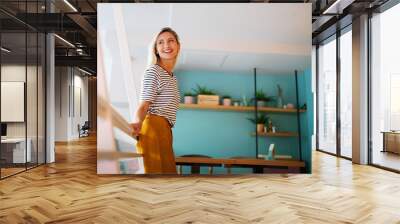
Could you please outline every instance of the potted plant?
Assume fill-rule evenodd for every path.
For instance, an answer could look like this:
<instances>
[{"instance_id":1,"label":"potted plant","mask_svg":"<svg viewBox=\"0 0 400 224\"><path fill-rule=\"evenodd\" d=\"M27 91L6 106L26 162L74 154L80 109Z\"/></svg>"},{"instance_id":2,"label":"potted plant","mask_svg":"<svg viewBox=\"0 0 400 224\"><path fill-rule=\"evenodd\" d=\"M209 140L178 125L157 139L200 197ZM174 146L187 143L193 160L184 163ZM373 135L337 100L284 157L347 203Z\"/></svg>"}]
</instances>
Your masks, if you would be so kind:
<instances>
[{"instance_id":1,"label":"potted plant","mask_svg":"<svg viewBox=\"0 0 400 224\"><path fill-rule=\"evenodd\" d=\"M266 106L266 103L273 100L273 97L269 97L261 90L257 90L256 93L255 98L251 99L254 101L255 100L258 107L262 107Z\"/></svg>"},{"instance_id":2,"label":"potted plant","mask_svg":"<svg viewBox=\"0 0 400 224\"><path fill-rule=\"evenodd\" d=\"M248 120L249 120L255 124L257 125L257 132L259 133L263 133L264 131L265 124L268 122L269 118L266 114L263 113L259 115L258 114L257 118L248 118Z\"/></svg>"},{"instance_id":3,"label":"potted plant","mask_svg":"<svg viewBox=\"0 0 400 224\"><path fill-rule=\"evenodd\" d=\"M184 104L194 104L194 100L195 94L194 94L190 92L185 92L184 95Z\"/></svg>"},{"instance_id":4,"label":"potted plant","mask_svg":"<svg viewBox=\"0 0 400 224\"><path fill-rule=\"evenodd\" d=\"M200 104L215 105L219 105L219 96L212 90L204 86L197 85L197 88L193 90L195 94L196 96L197 94L197 103Z\"/></svg>"},{"instance_id":5,"label":"potted plant","mask_svg":"<svg viewBox=\"0 0 400 224\"><path fill-rule=\"evenodd\" d=\"M223 101L224 102L222 102L224 106L231 106L232 101L230 96L228 95L226 95L222 97Z\"/></svg>"},{"instance_id":6,"label":"potted plant","mask_svg":"<svg viewBox=\"0 0 400 224\"><path fill-rule=\"evenodd\" d=\"M240 106L241 103L240 100L234 99L232 99L233 106L237 107Z\"/></svg>"},{"instance_id":7,"label":"potted plant","mask_svg":"<svg viewBox=\"0 0 400 224\"><path fill-rule=\"evenodd\" d=\"M279 108L283 108L283 89L279 86L281 85L277 84L278 93L277 98L277 107Z\"/></svg>"}]
</instances>

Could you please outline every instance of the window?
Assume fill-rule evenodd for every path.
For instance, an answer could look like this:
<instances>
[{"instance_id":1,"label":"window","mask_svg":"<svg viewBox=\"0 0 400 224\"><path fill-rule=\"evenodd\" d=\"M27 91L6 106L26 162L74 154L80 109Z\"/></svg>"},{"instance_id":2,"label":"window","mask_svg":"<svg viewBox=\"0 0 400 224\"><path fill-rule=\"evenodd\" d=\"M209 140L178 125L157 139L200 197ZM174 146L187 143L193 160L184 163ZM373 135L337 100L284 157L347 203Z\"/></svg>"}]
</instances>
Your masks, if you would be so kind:
<instances>
[{"instance_id":1,"label":"window","mask_svg":"<svg viewBox=\"0 0 400 224\"><path fill-rule=\"evenodd\" d=\"M348 31L344 31L340 38L340 136L340 154L345 157L352 158L352 38L351 25Z\"/></svg>"},{"instance_id":2,"label":"window","mask_svg":"<svg viewBox=\"0 0 400 224\"><path fill-rule=\"evenodd\" d=\"M318 51L318 106L318 144L317 146L319 150L326 151L332 153L336 153L336 40L334 39L324 44L319 46Z\"/></svg>"},{"instance_id":3,"label":"window","mask_svg":"<svg viewBox=\"0 0 400 224\"><path fill-rule=\"evenodd\" d=\"M399 98L400 94L400 73L396 74L390 74L390 116L389 118L390 130L400 130L400 102Z\"/></svg>"},{"instance_id":4,"label":"window","mask_svg":"<svg viewBox=\"0 0 400 224\"><path fill-rule=\"evenodd\" d=\"M399 4L381 13L374 15L371 20L371 38L372 42L371 57L372 61L371 82L371 97L370 102L371 106L370 117L371 123L370 127L372 146L372 152L371 156L373 164L397 170L400 170L400 137L400 133L389 133L393 130L400 130L400 65L399 61L400 43L400 33L398 29L398 21L400 21L400 6Z\"/></svg>"}]
</instances>

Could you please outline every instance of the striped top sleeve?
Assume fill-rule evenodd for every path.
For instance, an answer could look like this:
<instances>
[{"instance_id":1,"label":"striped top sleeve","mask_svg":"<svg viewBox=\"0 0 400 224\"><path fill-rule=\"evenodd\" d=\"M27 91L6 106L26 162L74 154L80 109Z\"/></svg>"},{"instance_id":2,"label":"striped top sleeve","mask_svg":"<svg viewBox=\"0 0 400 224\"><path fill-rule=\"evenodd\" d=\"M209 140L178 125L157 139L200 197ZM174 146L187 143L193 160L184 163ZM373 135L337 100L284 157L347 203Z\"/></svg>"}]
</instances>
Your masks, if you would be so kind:
<instances>
[{"instance_id":1,"label":"striped top sleeve","mask_svg":"<svg viewBox=\"0 0 400 224\"><path fill-rule=\"evenodd\" d=\"M154 67L149 67L151 68L147 69L144 75L142 83L142 89L140 97L141 102L142 101L147 101L152 103L154 102L157 95L158 84L159 76L158 72L156 71Z\"/></svg>"}]
</instances>

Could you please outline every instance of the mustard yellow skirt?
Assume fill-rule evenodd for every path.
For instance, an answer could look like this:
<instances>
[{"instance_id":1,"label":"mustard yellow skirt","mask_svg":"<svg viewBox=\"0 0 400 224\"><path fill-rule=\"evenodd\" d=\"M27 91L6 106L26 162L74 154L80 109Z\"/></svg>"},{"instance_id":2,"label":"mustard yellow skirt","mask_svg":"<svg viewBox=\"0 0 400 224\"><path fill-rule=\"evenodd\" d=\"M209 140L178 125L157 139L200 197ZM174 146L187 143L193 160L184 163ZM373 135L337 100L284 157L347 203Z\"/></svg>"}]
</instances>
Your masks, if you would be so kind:
<instances>
[{"instance_id":1,"label":"mustard yellow skirt","mask_svg":"<svg viewBox=\"0 0 400 224\"><path fill-rule=\"evenodd\" d=\"M144 170L146 174L176 174L176 167L174 154L172 146L172 132L171 127L167 119L160 116L147 114L145 118L142 125L141 131L139 135L139 139L136 146L139 153L143 154Z\"/></svg>"}]
</instances>

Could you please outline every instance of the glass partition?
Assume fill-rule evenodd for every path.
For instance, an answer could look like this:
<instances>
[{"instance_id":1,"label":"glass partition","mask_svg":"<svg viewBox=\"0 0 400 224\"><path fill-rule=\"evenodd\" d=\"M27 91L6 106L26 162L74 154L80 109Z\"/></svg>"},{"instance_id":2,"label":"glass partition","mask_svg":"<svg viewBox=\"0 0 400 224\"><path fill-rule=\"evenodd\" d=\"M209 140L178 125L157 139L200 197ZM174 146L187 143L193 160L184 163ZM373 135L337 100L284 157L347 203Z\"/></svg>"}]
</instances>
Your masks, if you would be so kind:
<instances>
[{"instance_id":1,"label":"glass partition","mask_svg":"<svg viewBox=\"0 0 400 224\"><path fill-rule=\"evenodd\" d=\"M0 12L0 37L1 55L0 59L1 103L0 107L1 115L0 174L1 179L37 166L39 164L45 163L45 65L46 56L45 47L46 42L45 35L32 27L5 14ZM28 6L25 1L19 1L18 4L1 2L0 7L10 7L15 9L17 13L38 13L43 12L44 1L36 1L28 2Z\"/></svg>"},{"instance_id":2,"label":"glass partition","mask_svg":"<svg viewBox=\"0 0 400 224\"><path fill-rule=\"evenodd\" d=\"M2 129L1 146L1 176L4 177L26 170L26 162L30 162L31 152L27 147L26 134L26 92L26 78L27 70L26 61L27 57L26 50L26 35L24 31L17 33L2 33L1 36L1 96L1 123Z\"/></svg>"}]
</instances>

